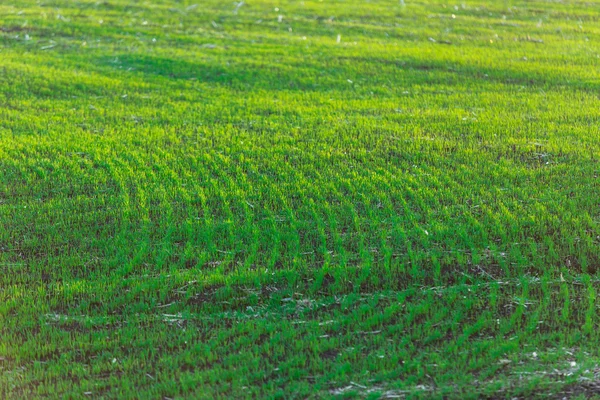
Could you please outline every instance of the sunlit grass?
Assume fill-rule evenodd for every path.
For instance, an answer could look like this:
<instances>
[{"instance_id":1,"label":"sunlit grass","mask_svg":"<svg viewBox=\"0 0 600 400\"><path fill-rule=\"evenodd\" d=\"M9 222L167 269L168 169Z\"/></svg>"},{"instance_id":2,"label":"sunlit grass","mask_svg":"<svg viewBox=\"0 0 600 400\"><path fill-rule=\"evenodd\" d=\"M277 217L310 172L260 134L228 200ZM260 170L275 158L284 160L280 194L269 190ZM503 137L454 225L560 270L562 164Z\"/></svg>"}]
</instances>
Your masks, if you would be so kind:
<instances>
[{"instance_id":1,"label":"sunlit grass","mask_svg":"<svg viewBox=\"0 0 600 400\"><path fill-rule=\"evenodd\" d=\"M0 395L11 398L42 397L174 398L179 397L454 397L577 396L599 390L597 290L600 261L600 135L598 53L600 2L498 1L494 2L270 1L227 2L20 0L0 3Z\"/></svg>"}]
</instances>

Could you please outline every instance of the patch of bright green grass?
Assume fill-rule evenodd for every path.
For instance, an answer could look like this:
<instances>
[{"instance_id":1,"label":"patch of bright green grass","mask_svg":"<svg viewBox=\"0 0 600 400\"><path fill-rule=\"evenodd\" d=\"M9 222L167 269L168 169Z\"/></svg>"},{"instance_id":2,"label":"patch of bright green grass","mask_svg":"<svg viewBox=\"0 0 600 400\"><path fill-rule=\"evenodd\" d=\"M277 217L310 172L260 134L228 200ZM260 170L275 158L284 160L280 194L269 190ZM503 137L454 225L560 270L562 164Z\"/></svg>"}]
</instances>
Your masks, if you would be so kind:
<instances>
[{"instance_id":1,"label":"patch of bright green grass","mask_svg":"<svg viewBox=\"0 0 600 400\"><path fill-rule=\"evenodd\" d=\"M600 388L598 313L600 250L600 80L599 75L600 3L596 1L419 1L292 1L202 2L111 0L11 0L0 3L0 396L12 398L65 397L81 398L408 397L438 398L586 396Z\"/></svg>"}]
</instances>

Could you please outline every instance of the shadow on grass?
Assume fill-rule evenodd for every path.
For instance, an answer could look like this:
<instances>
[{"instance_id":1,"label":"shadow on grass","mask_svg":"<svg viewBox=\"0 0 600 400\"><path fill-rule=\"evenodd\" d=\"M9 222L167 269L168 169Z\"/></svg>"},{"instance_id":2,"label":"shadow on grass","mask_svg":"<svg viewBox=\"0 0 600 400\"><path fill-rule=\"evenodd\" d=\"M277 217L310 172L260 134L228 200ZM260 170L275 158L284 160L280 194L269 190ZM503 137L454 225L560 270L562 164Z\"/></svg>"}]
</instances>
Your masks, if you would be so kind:
<instances>
[{"instance_id":1,"label":"shadow on grass","mask_svg":"<svg viewBox=\"0 0 600 400\"><path fill-rule=\"evenodd\" d=\"M296 61L288 64L271 62L267 59L261 64L241 63L212 64L202 60L195 61L154 56L125 54L114 57L104 57L96 61L99 68L105 73L113 69L125 70L149 80L164 78L171 81L192 80L242 90L252 90L259 89L279 91L351 91L356 90L348 79L356 77L356 71L361 70L360 82L361 87L395 84L406 86L417 85L444 85L455 86L460 90L477 88L484 89L488 86L504 85L510 87L542 88L547 90L558 89L566 87L584 91L599 91L600 84L575 76L567 76L542 70L533 72L529 70L519 70L518 66L510 68L498 68L408 57L393 59L370 57L347 57L314 59L300 63Z\"/></svg>"},{"instance_id":2,"label":"shadow on grass","mask_svg":"<svg viewBox=\"0 0 600 400\"><path fill-rule=\"evenodd\" d=\"M160 77L172 81L191 80L241 90L265 89L270 90L294 90L313 91L319 89L319 78L311 74L307 78L306 69L300 69L293 71L285 71L280 66L266 62L262 65L243 63L245 64L211 64L201 60L197 62L179 59L142 55L120 55L116 57L103 57L95 64L100 66L103 72L108 72L106 68L128 71L137 76L142 75L143 79L155 80Z\"/></svg>"}]
</instances>

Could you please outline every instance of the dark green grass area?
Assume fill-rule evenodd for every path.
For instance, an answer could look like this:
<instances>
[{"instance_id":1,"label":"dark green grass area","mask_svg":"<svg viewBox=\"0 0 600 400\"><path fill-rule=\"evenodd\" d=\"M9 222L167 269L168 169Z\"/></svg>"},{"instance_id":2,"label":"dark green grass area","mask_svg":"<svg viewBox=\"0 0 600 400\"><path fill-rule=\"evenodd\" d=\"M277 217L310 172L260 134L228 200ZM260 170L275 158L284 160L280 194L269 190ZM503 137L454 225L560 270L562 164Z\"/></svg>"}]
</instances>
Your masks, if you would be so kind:
<instances>
[{"instance_id":1,"label":"dark green grass area","mask_svg":"<svg viewBox=\"0 0 600 400\"><path fill-rule=\"evenodd\" d=\"M12 0L0 2L0 398L536 398L591 397L600 393L600 343L597 293L600 288L600 2L554 1L347 1L181 1Z\"/></svg>"}]
</instances>

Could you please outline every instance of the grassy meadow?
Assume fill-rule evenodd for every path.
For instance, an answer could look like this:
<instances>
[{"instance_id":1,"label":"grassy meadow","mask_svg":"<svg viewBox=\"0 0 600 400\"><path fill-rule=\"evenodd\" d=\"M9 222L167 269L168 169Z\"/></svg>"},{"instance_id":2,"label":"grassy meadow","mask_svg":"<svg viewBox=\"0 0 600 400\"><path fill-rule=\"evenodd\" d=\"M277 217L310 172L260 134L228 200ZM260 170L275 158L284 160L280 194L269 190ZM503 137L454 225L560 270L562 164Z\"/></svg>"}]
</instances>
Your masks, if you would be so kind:
<instances>
[{"instance_id":1,"label":"grassy meadow","mask_svg":"<svg viewBox=\"0 0 600 400\"><path fill-rule=\"evenodd\" d=\"M532 0L457 1L429 0L246 0L239 2L208 0L7 0L0 2L0 398L16 398L586 398L600 394L600 110L600 1Z\"/></svg>"}]
</instances>

